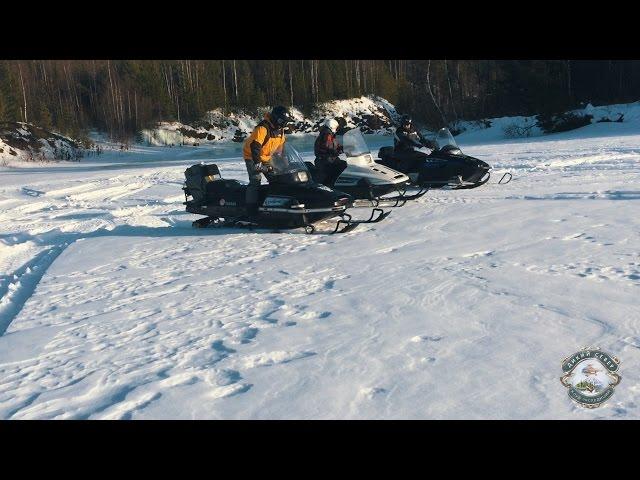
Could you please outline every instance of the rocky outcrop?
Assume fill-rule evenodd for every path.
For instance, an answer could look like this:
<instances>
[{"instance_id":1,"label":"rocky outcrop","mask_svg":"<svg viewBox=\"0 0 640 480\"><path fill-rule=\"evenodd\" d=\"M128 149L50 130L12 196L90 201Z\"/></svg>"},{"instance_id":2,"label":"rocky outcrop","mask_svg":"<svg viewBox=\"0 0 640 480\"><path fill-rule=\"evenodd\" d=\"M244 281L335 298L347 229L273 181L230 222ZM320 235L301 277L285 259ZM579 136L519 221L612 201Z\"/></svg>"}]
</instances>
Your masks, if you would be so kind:
<instances>
[{"instance_id":1,"label":"rocky outcrop","mask_svg":"<svg viewBox=\"0 0 640 480\"><path fill-rule=\"evenodd\" d=\"M51 131L24 122L1 122L0 127L0 158L4 161L16 159L26 161L46 161L59 160L78 161L83 155L83 146L78 141Z\"/></svg>"},{"instance_id":2,"label":"rocky outcrop","mask_svg":"<svg viewBox=\"0 0 640 480\"><path fill-rule=\"evenodd\" d=\"M359 128L365 133L389 134L393 132L398 115L393 105L379 97L372 96L341 100L337 100L316 105L307 116L295 107L291 109L295 122L286 130L287 134L318 132L327 119L334 118L340 123L340 135L351 128ZM219 109L208 112L202 120L188 125L177 122L161 122L155 129L142 131L142 138L148 143L154 145L187 145L202 142L210 143L226 141L242 142L270 109L265 107L252 112L242 111L224 113Z\"/></svg>"}]
</instances>

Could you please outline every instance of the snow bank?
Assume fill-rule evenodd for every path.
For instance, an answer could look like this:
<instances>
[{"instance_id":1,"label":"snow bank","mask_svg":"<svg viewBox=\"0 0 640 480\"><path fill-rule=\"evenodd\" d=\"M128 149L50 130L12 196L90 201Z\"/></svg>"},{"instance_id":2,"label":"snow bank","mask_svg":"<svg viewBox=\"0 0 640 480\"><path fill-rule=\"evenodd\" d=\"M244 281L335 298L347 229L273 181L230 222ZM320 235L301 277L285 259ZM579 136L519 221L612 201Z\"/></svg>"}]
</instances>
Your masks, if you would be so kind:
<instances>
[{"instance_id":1,"label":"snow bank","mask_svg":"<svg viewBox=\"0 0 640 480\"><path fill-rule=\"evenodd\" d=\"M78 160L82 155L82 148L78 142L70 138L35 126L31 124L20 122L5 122L0 124L0 164L9 165L14 161L27 161Z\"/></svg>"},{"instance_id":2,"label":"snow bank","mask_svg":"<svg viewBox=\"0 0 640 480\"><path fill-rule=\"evenodd\" d=\"M546 134L540 125L540 116L511 116L485 119L476 121L461 121L450 125L451 130L469 143L490 142L508 139L538 137ZM622 124L638 123L640 119L640 101L635 103L594 106L590 103L583 107L565 112L563 116L572 116L584 119L585 126L581 127L587 129L590 136L600 131L607 132L608 128L599 128L595 124L617 123Z\"/></svg>"}]
</instances>

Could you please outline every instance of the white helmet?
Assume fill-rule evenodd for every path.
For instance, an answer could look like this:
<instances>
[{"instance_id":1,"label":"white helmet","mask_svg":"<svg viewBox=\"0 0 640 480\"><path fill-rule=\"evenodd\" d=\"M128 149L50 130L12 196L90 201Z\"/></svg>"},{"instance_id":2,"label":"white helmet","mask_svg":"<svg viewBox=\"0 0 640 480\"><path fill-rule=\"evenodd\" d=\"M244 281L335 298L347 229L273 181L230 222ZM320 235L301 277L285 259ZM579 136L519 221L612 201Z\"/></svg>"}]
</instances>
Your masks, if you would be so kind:
<instances>
[{"instance_id":1,"label":"white helmet","mask_svg":"<svg viewBox=\"0 0 640 480\"><path fill-rule=\"evenodd\" d=\"M339 126L339 123L334 119L332 118L325 121L324 126L328 127L332 132L334 134L336 133Z\"/></svg>"}]
</instances>

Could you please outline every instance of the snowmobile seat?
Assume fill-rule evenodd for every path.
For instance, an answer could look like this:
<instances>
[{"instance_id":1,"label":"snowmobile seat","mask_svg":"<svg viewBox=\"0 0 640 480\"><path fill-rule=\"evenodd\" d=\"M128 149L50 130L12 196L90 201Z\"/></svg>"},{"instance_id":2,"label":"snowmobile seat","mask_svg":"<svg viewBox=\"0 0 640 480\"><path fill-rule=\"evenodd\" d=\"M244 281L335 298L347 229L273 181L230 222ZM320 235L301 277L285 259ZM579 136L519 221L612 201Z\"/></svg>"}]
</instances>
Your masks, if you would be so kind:
<instances>
[{"instance_id":1,"label":"snowmobile seat","mask_svg":"<svg viewBox=\"0 0 640 480\"><path fill-rule=\"evenodd\" d=\"M233 202L236 204L242 204L245 202L246 186L238 181L229 179L220 179L206 184L206 201L209 202L218 203L222 198L226 202Z\"/></svg>"},{"instance_id":2,"label":"snowmobile seat","mask_svg":"<svg viewBox=\"0 0 640 480\"><path fill-rule=\"evenodd\" d=\"M221 178L220 172L216 164L196 164L186 169L184 173L185 175L185 184L183 189L186 195L191 195L194 201L199 202L203 201L205 199L207 190L207 184L215 181Z\"/></svg>"}]
</instances>

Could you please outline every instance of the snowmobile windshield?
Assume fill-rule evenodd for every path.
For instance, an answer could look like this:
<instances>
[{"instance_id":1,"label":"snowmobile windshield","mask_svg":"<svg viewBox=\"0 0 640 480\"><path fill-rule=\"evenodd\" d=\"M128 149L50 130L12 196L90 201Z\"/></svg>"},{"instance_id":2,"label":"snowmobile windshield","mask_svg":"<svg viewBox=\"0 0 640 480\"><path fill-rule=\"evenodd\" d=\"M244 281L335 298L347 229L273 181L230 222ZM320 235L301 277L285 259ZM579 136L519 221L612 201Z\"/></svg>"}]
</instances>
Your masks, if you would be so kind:
<instances>
[{"instance_id":1,"label":"snowmobile windshield","mask_svg":"<svg viewBox=\"0 0 640 480\"><path fill-rule=\"evenodd\" d=\"M300 172L305 172L308 174L307 166L302 158L295 148L285 143L284 147L273 154L270 162L273 169L273 175L282 175Z\"/></svg>"},{"instance_id":2,"label":"snowmobile windshield","mask_svg":"<svg viewBox=\"0 0 640 480\"><path fill-rule=\"evenodd\" d=\"M370 153L370 150L366 143L364 137L359 128L355 128L346 132L343 136L343 149L346 156L351 157L356 157Z\"/></svg>"},{"instance_id":3,"label":"snowmobile windshield","mask_svg":"<svg viewBox=\"0 0 640 480\"><path fill-rule=\"evenodd\" d=\"M451 133L447 128L443 128L438 131L436 138L436 142L439 150L460 150L460 149Z\"/></svg>"}]
</instances>

